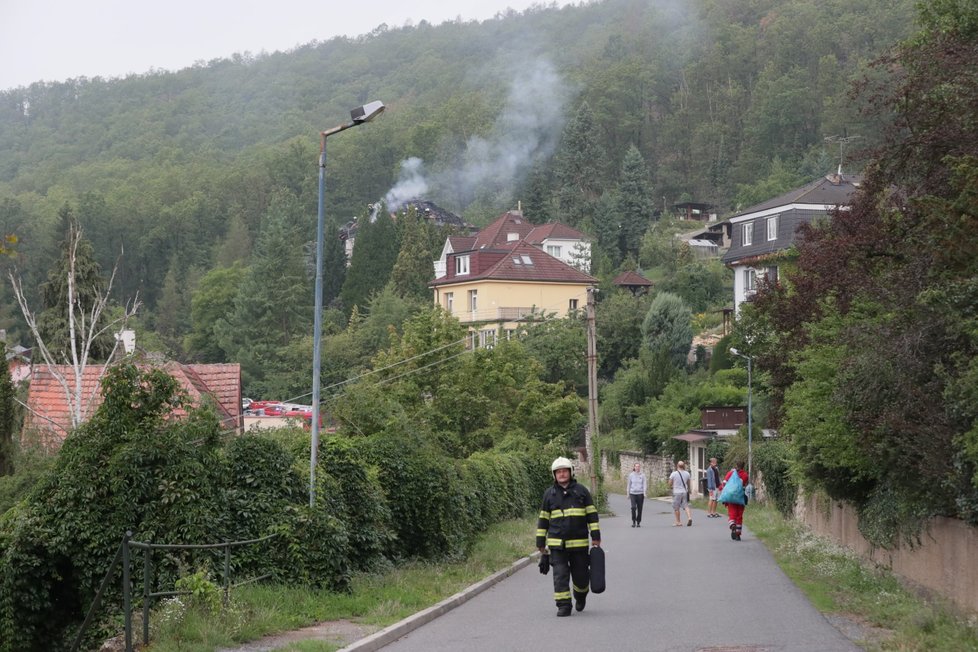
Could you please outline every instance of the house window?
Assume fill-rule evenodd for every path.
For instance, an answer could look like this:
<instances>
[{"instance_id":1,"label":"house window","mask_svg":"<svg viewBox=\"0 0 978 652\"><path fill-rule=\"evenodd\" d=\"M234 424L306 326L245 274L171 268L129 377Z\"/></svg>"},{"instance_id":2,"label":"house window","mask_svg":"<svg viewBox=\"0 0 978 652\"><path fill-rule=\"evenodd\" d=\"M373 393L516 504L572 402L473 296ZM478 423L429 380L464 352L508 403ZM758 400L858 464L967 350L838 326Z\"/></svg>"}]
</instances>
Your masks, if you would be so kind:
<instances>
[{"instance_id":1,"label":"house window","mask_svg":"<svg viewBox=\"0 0 978 652\"><path fill-rule=\"evenodd\" d=\"M753 222L742 224L742 246L748 246L752 244L753 236Z\"/></svg>"},{"instance_id":2,"label":"house window","mask_svg":"<svg viewBox=\"0 0 978 652\"><path fill-rule=\"evenodd\" d=\"M454 292L446 292L444 296L445 300L445 309L450 313L448 314L453 314L454 300Z\"/></svg>"},{"instance_id":3,"label":"house window","mask_svg":"<svg viewBox=\"0 0 978 652\"><path fill-rule=\"evenodd\" d=\"M483 348L493 348L496 342L497 332L495 329L488 329L479 331L479 345Z\"/></svg>"},{"instance_id":4,"label":"house window","mask_svg":"<svg viewBox=\"0 0 978 652\"><path fill-rule=\"evenodd\" d=\"M516 339L516 333L515 329L505 329L504 332L504 336L506 340Z\"/></svg>"},{"instance_id":5,"label":"house window","mask_svg":"<svg viewBox=\"0 0 978 652\"><path fill-rule=\"evenodd\" d=\"M507 234L507 241L510 242L519 240L519 234L510 232L508 233Z\"/></svg>"},{"instance_id":6,"label":"house window","mask_svg":"<svg viewBox=\"0 0 978 652\"><path fill-rule=\"evenodd\" d=\"M470 272L470 257L467 255L463 256L459 256L455 258L455 275L468 275Z\"/></svg>"},{"instance_id":7,"label":"house window","mask_svg":"<svg viewBox=\"0 0 978 652\"><path fill-rule=\"evenodd\" d=\"M478 308L477 302L478 296L478 290L468 290L469 306L469 310L473 313L477 312Z\"/></svg>"},{"instance_id":8,"label":"house window","mask_svg":"<svg viewBox=\"0 0 978 652\"><path fill-rule=\"evenodd\" d=\"M752 269L745 269L744 272L744 281L745 291L751 293L756 291L756 270Z\"/></svg>"},{"instance_id":9,"label":"house window","mask_svg":"<svg viewBox=\"0 0 978 652\"><path fill-rule=\"evenodd\" d=\"M549 245L546 248L547 253L552 256L556 258L560 258L561 256L562 250L561 246Z\"/></svg>"},{"instance_id":10,"label":"house window","mask_svg":"<svg viewBox=\"0 0 978 652\"><path fill-rule=\"evenodd\" d=\"M576 299L570 299L569 302L569 309L568 307L569 312L573 312L577 310L578 308L578 299L574 298Z\"/></svg>"},{"instance_id":11,"label":"house window","mask_svg":"<svg viewBox=\"0 0 978 652\"><path fill-rule=\"evenodd\" d=\"M778 266L771 266L766 268L765 276L768 283L774 286L778 281L779 275Z\"/></svg>"},{"instance_id":12,"label":"house window","mask_svg":"<svg viewBox=\"0 0 978 652\"><path fill-rule=\"evenodd\" d=\"M772 241L777 239L778 231L778 216L772 216L767 219L767 240Z\"/></svg>"}]
</instances>

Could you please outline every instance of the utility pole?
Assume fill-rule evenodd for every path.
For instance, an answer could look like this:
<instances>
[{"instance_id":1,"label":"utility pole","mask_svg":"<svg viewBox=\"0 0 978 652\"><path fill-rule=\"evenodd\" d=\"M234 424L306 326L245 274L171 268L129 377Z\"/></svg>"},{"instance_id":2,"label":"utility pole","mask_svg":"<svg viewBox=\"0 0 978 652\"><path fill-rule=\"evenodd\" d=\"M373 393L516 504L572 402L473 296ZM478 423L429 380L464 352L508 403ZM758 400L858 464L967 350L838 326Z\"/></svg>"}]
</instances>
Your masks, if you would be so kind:
<instances>
[{"instance_id":1,"label":"utility pole","mask_svg":"<svg viewBox=\"0 0 978 652\"><path fill-rule=\"evenodd\" d=\"M593 287L588 287L587 292L586 314L587 318L587 358L588 380L588 426L585 439L586 452L589 463L592 494L597 494L597 484L595 467L598 461L594 459L593 442L598 433L597 416L597 360L595 314L595 294L598 290Z\"/></svg>"}]
</instances>

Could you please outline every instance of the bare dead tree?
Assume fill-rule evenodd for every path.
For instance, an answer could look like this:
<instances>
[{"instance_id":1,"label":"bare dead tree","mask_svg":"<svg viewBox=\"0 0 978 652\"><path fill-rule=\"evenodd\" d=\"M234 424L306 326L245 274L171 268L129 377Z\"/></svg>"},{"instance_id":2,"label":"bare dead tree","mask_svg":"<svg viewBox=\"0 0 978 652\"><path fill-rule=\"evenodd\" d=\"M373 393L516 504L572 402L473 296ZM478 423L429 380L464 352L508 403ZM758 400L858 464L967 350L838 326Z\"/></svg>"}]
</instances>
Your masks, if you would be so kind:
<instances>
[{"instance_id":1,"label":"bare dead tree","mask_svg":"<svg viewBox=\"0 0 978 652\"><path fill-rule=\"evenodd\" d=\"M20 277L7 272L22 313L35 341L35 347L64 392L70 414L72 428L79 426L83 420L83 416L89 413L98 391L98 383L94 384L86 395L83 391L83 382L93 343L104 334L122 330L140 306L138 295L124 305L121 315L103 322L103 326L97 327L109 304L109 298L119 264L114 266L104 292L96 290L95 300L87 310L76 297L76 281L75 268L78 245L82 238L81 228L74 224L70 227L69 238L67 278L67 309L69 336L69 357L65 366L70 367L70 379L62 372L58 362L39 332L36 313L30 309L25 296ZM114 338L115 342L108 357L102 363L98 378L102 377L114 358L120 342L119 338Z\"/></svg>"}]
</instances>

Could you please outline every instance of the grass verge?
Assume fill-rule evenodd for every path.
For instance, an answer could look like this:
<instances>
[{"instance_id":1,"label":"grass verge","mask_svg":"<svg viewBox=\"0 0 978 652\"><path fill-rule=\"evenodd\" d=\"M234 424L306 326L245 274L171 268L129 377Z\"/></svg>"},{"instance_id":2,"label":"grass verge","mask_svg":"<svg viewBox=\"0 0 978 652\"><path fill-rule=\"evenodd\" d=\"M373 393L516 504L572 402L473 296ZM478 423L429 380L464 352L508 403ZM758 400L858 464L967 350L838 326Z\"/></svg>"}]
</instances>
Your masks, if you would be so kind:
<instances>
[{"instance_id":1,"label":"grass verge","mask_svg":"<svg viewBox=\"0 0 978 652\"><path fill-rule=\"evenodd\" d=\"M412 562L381 573L356 575L353 579L350 593L335 593L291 586L256 585L243 587L233 592L231 604L219 613L210 614L181 603L169 601L154 609L151 619L151 646L147 649L153 652L207 652L257 639L269 634L297 629L321 622L346 620L384 627L435 604L472 584L506 567L533 550L534 515L497 524L478 540L465 560L450 562ZM292 643L281 650L309 652L332 652L343 645L311 641Z\"/></svg>"},{"instance_id":2,"label":"grass verge","mask_svg":"<svg viewBox=\"0 0 978 652\"><path fill-rule=\"evenodd\" d=\"M859 643L867 650L933 650L978 651L978 618L965 619L956 615L953 607L938 599L918 595L904 585L890 572L866 563L854 554L824 538L816 536L798 522L786 520L772 507L751 505L746 520L747 526L766 546L784 571L820 611L829 616L840 616L846 621L856 624L866 637Z\"/></svg>"}]
</instances>

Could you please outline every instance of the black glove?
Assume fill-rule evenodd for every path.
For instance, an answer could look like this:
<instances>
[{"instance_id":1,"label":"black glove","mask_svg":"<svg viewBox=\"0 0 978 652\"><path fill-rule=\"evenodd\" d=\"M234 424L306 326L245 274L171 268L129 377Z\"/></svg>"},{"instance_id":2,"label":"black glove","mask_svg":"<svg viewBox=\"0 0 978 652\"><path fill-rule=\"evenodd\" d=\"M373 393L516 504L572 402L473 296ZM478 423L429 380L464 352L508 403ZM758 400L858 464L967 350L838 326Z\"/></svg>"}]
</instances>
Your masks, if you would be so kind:
<instances>
[{"instance_id":1,"label":"black glove","mask_svg":"<svg viewBox=\"0 0 978 652\"><path fill-rule=\"evenodd\" d=\"M549 573L550 567L550 558L548 553L544 553L540 555L539 566L540 573L545 575Z\"/></svg>"}]
</instances>

